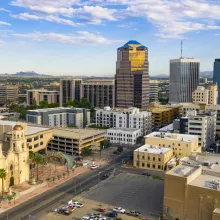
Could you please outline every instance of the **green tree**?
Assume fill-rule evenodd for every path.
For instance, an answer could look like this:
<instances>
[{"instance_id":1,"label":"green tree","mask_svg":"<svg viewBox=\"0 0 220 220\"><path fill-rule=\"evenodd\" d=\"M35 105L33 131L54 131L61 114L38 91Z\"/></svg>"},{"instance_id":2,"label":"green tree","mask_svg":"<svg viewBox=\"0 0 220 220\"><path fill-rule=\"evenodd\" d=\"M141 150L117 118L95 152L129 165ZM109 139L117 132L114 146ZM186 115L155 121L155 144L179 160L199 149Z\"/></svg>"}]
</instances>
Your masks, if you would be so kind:
<instances>
[{"instance_id":1,"label":"green tree","mask_svg":"<svg viewBox=\"0 0 220 220\"><path fill-rule=\"evenodd\" d=\"M90 147L86 147L82 149L81 154L83 157L87 156L91 156L92 154L92 149L88 148Z\"/></svg>"},{"instance_id":2,"label":"green tree","mask_svg":"<svg viewBox=\"0 0 220 220\"><path fill-rule=\"evenodd\" d=\"M48 108L48 103L45 99L43 102L42 100L39 104L40 108Z\"/></svg>"},{"instance_id":3,"label":"green tree","mask_svg":"<svg viewBox=\"0 0 220 220\"><path fill-rule=\"evenodd\" d=\"M70 106L75 107L79 107L79 103L78 100L74 99L74 101L70 100L63 104L65 105L62 106L66 107Z\"/></svg>"},{"instance_id":4,"label":"green tree","mask_svg":"<svg viewBox=\"0 0 220 220\"><path fill-rule=\"evenodd\" d=\"M118 151L119 153L123 152L123 147L122 146L118 146L117 152Z\"/></svg>"},{"instance_id":5,"label":"green tree","mask_svg":"<svg viewBox=\"0 0 220 220\"><path fill-rule=\"evenodd\" d=\"M79 106L81 108L87 108L91 109L91 103L84 97L82 97L80 101Z\"/></svg>"},{"instance_id":6,"label":"green tree","mask_svg":"<svg viewBox=\"0 0 220 220\"><path fill-rule=\"evenodd\" d=\"M111 143L107 140L106 139L100 143L102 144L101 145L105 147L103 148L107 148L111 146Z\"/></svg>"},{"instance_id":7,"label":"green tree","mask_svg":"<svg viewBox=\"0 0 220 220\"><path fill-rule=\"evenodd\" d=\"M4 169L0 169L0 177L2 180L2 197L4 194L4 181L7 175L6 170Z\"/></svg>"},{"instance_id":8,"label":"green tree","mask_svg":"<svg viewBox=\"0 0 220 220\"><path fill-rule=\"evenodd\" d=\"M39 164L42 164L43 162L43 156L42 155L38 153L34 153L34 155L33 155L31 160L32 160L33 163L37 165L37 183L39 179Z\"/></svg>"}]
</instances>

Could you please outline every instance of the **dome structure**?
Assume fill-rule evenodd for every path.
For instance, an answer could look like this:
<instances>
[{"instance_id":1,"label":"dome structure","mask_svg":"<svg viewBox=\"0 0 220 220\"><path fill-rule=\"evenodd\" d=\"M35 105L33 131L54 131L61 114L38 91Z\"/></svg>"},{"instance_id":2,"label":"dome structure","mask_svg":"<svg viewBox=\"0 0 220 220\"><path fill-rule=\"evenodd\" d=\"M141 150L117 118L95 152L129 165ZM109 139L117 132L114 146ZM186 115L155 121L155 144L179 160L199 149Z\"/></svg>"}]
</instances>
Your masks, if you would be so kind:
<instances>
[{"instance_id":1,"label":"dome structure","mask_svg":"<svg viewBox=\"0 0 220 220\"><path fill-rule=\"evenodd\" d=\"M15 125L13 129L15 131L19 131L23 130L23 127L20 125Z\"/></svg>"}]
</instances>

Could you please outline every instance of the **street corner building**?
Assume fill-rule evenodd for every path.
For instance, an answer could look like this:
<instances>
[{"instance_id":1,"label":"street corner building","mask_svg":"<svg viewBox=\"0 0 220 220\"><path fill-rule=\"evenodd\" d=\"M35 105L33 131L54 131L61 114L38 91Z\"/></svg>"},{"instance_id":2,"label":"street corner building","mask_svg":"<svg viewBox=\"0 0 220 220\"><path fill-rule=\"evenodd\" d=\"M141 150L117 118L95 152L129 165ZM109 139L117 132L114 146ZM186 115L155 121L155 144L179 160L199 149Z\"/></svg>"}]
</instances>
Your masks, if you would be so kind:
<instances>
[{"instance_id":1,"label":"street corner building","mask_svg":"<svg viewBox=\"0 0 220 220\"><path fill-rule=\"evenodd\" d=\"M148 48L144 46L135 40L131 40L117 50L116 74L115 76L116 98L116 107L124 108L133 107L144 108L148 107L149 103L149 69L148 52Z\"/></svg>"},{"instance_id":2,"label":"street corner building","mask_svg":"<svg viewBox=\"0 0 220 220\"><path fill-rule=\"evenodd\" d=\"M6 177L3 181L4 189L5 192L8 192L9 188L15 185L16 185L20 184L29 180L29 151L26 139L24 133L24 128L20 125L16 125L13 127L11 142L5 141L0 142L0 169L4 169L6 172ZM0 181L0 188L2 188L2 181Z\"/></svg>"}]
</instances>

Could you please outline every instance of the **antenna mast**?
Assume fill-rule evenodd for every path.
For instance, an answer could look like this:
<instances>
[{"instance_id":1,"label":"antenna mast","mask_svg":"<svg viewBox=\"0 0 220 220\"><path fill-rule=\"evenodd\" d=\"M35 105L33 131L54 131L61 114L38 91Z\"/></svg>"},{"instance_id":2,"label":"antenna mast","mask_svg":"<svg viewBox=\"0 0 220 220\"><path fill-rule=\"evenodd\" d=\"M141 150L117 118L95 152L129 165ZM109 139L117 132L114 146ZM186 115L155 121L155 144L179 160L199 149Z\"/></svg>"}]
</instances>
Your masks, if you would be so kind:
<instances>
[{"instance_id":1,"label":"antenna mast","mask_svg":"<svg viewBox=\"0 0 220 220\"><path fill-rule=\"evenodd\" d=\"M183 46L183 41L181 39L181 57L182 59Z\"/></svg>"}]
</instances>

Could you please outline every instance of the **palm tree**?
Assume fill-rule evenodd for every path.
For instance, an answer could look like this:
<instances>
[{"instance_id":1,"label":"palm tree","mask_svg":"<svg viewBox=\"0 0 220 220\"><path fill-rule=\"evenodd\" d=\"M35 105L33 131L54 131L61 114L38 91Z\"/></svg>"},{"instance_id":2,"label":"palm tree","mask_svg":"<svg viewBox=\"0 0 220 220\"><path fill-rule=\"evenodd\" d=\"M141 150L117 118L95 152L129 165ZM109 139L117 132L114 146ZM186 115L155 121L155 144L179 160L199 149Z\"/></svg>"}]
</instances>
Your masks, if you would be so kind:
<instances>
[{"instance_id":1,"label":"palm tree","mask_svg":"<svg viewBox=\"0 0 220 220\"><path fill-rule=\"evenodd\" d=\"M2 180L2 197L4 193L4 181L7 175L7 174L5 169L0 169L0 177Z\"/></svg>"},{"instance_id":2,"label":"palm tree","mask_svg":"<svg viewBox=\"0 0 220 220\"><path fill-rule=\"evenodd\" d=\"M36 164L37 166L37 183L39 179L39 164L42 164L43 162L43 156L42 155L38 153L34 153L33 157L32 158L32 162Z\"/></svg>"}]
</instances>

